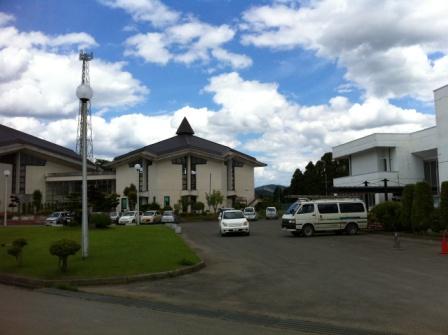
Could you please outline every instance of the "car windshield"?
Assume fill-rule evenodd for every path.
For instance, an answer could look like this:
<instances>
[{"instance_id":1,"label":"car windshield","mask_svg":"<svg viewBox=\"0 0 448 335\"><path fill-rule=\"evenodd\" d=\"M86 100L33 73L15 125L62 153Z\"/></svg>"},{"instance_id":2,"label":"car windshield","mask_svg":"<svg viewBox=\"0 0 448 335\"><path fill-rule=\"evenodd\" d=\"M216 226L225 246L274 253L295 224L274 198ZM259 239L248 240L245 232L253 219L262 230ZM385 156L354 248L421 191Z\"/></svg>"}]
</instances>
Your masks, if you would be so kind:
<instances>
[{"instance_id":1,"label":"car windshield","mask_svg":"<svg viewBox=\"0 0 448 335\"><path fill-rule=\"evenodd\" d=\"M173 214L173 212L171 211L164 211L163 215L166 216L172 216Z\"/></svg>"},{"instance_id":2,"label":"car windshield","mask_svg":"<svg viewBox=\"0 0 448 335\"><path fill-rule=\"evenodd\" d=\"M154 215L154 211L146 211L145 213L144 211L144 216L153 216Z\"/></svg>"},{"instance_id":3,"label":"car windshield","mask_svg":"<svg viewBox=\"0 0 448 335\"><path fill-rule=\"evenodd\" d=\"M246 208L245 207L244 212L253 213L254 212L254 208Z\"/></svg>"},{"instance_id":4,"label":"car windshield","mask_svg":"<svg viewBox=\"0 0 448 335\"><path fill-rule=\"evenodd\" d=\"M274 212L277 210L275 208L269 207L267 209L268 212Z\"/></svg>"},{"instance_id":5,"label":"car windshield","mask_svg":"<svg viewBox=\"0 0 448 335\"><path fill-rule=\"evenodd\" d=\"M130 211L126 212L122 215L125 216L134 216L135 214L135 212L133 211Z\"/></svg>"},{"instance_id":6,"label":"car windshield","mask_svg":"<svg viewBox=\"0 0 448 335\"><path fill-rule=\"evenodd\" d=\"M287 213L290 214L294 214L300 205L300 203L296 202L294 203L287 209Z\"/></svg>"},{"instance_id":7,"label":"car windshield","mask_svg":"<svg viewBox=\"0 0 448 335\"><path fill-rule=\"evenodd\" d=\"M60 213L59 212L56 212L52 213L48 216L51 217L59 217L60 215Z\"/></svg>"},{"instance_id":8,"label":"car windshield","mask_svg":"<svg viewBox=\"0 0 448 335\"><path fill-rule=\"evenodd\" d=\"M239 219L244 218L244 216L242 212L240 211L227 211L223 213L223 218L226 219Z\"/></svg>"}]
</instances>

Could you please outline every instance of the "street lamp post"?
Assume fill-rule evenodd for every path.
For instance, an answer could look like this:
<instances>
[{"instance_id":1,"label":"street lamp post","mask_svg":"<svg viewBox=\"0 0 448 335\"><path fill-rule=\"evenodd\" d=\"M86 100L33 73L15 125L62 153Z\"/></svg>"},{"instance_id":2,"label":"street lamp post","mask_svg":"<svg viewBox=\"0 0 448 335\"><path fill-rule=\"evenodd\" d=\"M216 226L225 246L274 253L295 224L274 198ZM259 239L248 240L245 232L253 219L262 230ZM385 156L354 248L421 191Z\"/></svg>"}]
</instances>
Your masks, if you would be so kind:
<instances>
[{"instance_id":1,"label":"street lamp post","mask_svg":"<svg viewBox=\"0 0 448 335\"><path fill-rule=\"evenodd\" d=\"M5 184L4 202L4 225L6 228L7 224L7 192L8 178L10 174L10 171L8 170L4 170Z\"/></svg>"},{"instance_id":2,"label":"street lamp post","mask_svg":"<svg viewBox=\"0 0 448 335\"><path fill-rule=\"evenodd\" d=\"M79 85L76 91L76 96L80 99L81 105L81 145L82 167L82 257L87 259L88 255L88 217L87 194L87 114L88 104L93 95L93 91L89 84L84 83Z\"/></svg>"},{"instance_id":3,"label":"street lamp post","mask_svg":"<svg viewBox=\"0 0 448 335\"><path fill-rule=\"evenodd\" d=\"M140 223L140 217L139 212L140 214L139 202L140 194L139 196L140 180L140 173L142 173L143 169L140 164L139 165L138 163L134 165L135 170L136 168L137 174L137 185L136 189L137 193L137 203L136 201L137 209L136 207L137 215L137 225L141 224Z\"/></svg>"}]
</instances>

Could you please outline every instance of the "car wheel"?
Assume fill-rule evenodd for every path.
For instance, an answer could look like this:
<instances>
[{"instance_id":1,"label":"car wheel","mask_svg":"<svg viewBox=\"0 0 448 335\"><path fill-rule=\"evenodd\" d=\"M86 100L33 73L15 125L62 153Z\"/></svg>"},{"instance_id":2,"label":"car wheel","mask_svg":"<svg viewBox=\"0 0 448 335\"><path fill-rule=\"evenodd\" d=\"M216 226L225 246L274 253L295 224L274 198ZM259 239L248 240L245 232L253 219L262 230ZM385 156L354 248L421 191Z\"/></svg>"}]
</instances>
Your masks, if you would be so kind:
<instances>
[{"instance_id":1,"label":"car wheel","mask_svg":"<svg viewBox=\"0 0 448 335\"><path fill-rule=\"evenodd\" d=\"M303 235L306 237L311 237L314 233L314 229L312 225L309 224L305 225L302 229Z\"/></svg>"},{"instance_id":2,"label":"car wheel","mask_svg":"<svg viewBox=\"0 0 448 335\"><path fill-rule=\"evenodd\" d=\"M350 235L356 235L358 232L358 227L355 223L351 223L347 225L346 230L347 234Z\"/></svg>"}]
</instances>

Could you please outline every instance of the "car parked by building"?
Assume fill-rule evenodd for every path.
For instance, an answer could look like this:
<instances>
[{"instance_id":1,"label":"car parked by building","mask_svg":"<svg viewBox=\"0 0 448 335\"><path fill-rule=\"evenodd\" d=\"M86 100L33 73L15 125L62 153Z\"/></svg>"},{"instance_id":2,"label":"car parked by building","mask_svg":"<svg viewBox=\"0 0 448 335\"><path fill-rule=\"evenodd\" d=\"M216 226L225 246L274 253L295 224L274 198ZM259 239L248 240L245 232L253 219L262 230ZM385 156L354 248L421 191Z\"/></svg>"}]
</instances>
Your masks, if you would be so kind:
<instances>
[{"instance_id":1,"label":"car parked by building","mask_svg":"<svg viewBox=\"0 0 448 335\"><path fill-rule=\"evenodd\" d=\"M165 210L162 215L161 220L162 223L175 223L178 221L176 216L174 212L175 211L169 210Z\"/></svg>"},{"instance_id":2,"label":"car parked by building","mask_svg":"<svg viewBox=\"0 0 448 335\"><path fill-rule=\"evenodd\" d=\"M142 225L143 224L147 224L160 223L161 221L162 216L160 212L156 210L152 210L150 211L144 211L141 220Z\"/></svg>"},{"instance_id":3,"label":"car parked by building","mask_svg":"<svg viewBox=\"0 0 448 335\"><path fill-rule=\"evenodd\" d=\"M328 199L303 202L295 213L282 217L282 229L290 232L294 235L303 235L307 237L312 236L315 232L340 231L344 231L348 234L353 235L357 234L358 230L367 228L367 214L366 207L363 201L356 199Z\"/></svg>"},{"instance_id":4,"label":"car parked by building","mask_svg":"<svg viewBox=\"0 0 448 335\"><path fill-rule=\"evenodd\" d=\"M248 235L250 234L250 227L248 219L246 218L241 210L228 210L223 212L221 217L219 221L219 231L222 237L223 236L230 233L242 233Z\"/></svg>"},{"instance_id":5,"label":"car parked by building","mask_svg":"<svg viewBox=\"0 0 448 335\"><path fill-rule=\"evenodd\" d=\"M118 224L128 225L126 224L137 224L138 220L138 216L142 217L141 216L142 212L132 211L126 211L128 212L124 212L120 218L119 217Z\"/></svg>"},{"instance_id":6,"label":"car parked by building","mask_svg":"<svg viewBox=\"0 0 448 335\"><path fill-rule=\"evenodd\" d=\"M253 221L258 219L256 211L254 207L246 207L245 209L244 207L243 213L244 215L247 220L251 220Z\"/></svg>"},{"instance_id":7,"label":"car parked by building","mask_svg":"<svg viewBox=\"0 0 448 335\"><path fill-rule=\"evenodd\" d=\"M117 211L112 211L114 212L110 212L109 215L110 218L112 223L117 224L119 219L120 218L122 213Z\"/></svg>"},{"instance_id":8,"label":"car parked by building","mask_svg":"<svg viewBox=\"0 0 448 335\"><path fill-rule=\"evenodd\" d=\"M62 225L69 224L72 220L73 219L69 212L65 211L57 211L59 212L54 212L52 213L46 218L45 223L47 225L52 225L50 226L57 225Z\"/></svg>"},{"instance_id":9,"label":"car parked by building","mask_svg":"<svg viewBox=\"0 0 448 335\"><path fill-rule=\"evenodd\" d=\"M276 208L274 207L266 207L265 212L265 218L268 219L278 219L278 213Z\"/></svg>"}]
</instances>

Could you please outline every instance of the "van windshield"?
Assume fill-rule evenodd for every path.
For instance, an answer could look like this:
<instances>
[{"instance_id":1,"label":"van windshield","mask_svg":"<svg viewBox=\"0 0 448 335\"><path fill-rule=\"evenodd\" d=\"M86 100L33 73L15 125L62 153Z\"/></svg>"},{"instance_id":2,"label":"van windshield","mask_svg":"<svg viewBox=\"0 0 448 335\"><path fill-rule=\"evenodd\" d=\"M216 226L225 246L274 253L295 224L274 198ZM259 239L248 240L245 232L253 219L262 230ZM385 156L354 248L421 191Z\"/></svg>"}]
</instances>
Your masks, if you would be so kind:
<instances>
[{"instance_id":1,"label":"van windshield","mask_svg":"<svg viewBox=\"0 0 448 335\"><path fill-rule=\"evenodd\" d=\"M296 211L300 204L301 203L296 202L292 204L291 204L289 208L288 208L286 212L289 214L295 214Z\"/></svg>"}]
</instances>

